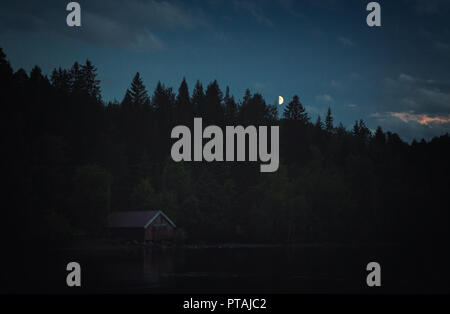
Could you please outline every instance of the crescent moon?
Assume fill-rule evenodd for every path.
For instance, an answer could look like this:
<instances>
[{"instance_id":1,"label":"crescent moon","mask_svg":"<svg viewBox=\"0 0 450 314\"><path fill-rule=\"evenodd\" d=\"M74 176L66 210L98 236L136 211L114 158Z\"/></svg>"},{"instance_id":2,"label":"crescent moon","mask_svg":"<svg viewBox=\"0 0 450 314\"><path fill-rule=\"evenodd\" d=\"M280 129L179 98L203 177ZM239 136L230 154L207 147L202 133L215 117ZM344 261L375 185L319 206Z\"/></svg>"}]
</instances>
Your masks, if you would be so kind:
<instances>
[{"instance_id":1,"label":"crescent moon","mask_svg":"<svg viewBox=\"0 0 450 314\"><path fill-rule=\"evenodd\" d=\"M279 101L279 105L282 105L284 102L284 100L282 96L279 96L278 103Z\"/></svg>"}]
</instances>

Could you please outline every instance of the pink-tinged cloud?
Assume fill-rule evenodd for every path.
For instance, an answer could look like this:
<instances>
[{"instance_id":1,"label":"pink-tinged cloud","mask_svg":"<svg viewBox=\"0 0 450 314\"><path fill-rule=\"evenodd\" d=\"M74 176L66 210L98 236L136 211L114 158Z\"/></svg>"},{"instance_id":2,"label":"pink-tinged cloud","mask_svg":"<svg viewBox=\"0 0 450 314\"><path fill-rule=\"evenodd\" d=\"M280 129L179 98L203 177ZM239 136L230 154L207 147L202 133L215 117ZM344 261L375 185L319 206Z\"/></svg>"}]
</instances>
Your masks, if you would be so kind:
<instances>
[{"instance_id":1,"label":"pink-tinged cloud","mask_svg":"<svg viewBox=\"0 0 450 314\"><path fill-rule=\"evenodd\" d=\"M411 121L414 121L422 125L427 125L433 123L439 124L443 124L450 123L450 115L444 116L440 116L438 115L432 116L425 114L416 114L412 112L390 112L390 115L394 117L398 118L404 122L407 123Z\"/></svg>"}]
</instances>

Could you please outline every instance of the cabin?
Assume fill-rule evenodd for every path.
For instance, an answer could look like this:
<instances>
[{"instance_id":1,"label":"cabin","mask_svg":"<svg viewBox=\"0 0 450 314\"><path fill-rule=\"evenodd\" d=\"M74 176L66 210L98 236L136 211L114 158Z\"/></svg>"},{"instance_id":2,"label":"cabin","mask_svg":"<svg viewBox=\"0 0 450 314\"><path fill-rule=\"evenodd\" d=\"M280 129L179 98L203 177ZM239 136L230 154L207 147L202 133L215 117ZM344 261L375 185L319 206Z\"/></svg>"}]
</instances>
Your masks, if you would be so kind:
<instances>
[{"instance_id":1,"label":"cabin","mask_svg":"<svg viewBox=\"0 0 450 314\"><path fill-rule=\"evenodd\" d=\"M113 213L108 216L108 226L111 236L127 240L148 241L156 242L167 241L172 241L176 226L171 219L161 211L127 211L125 212L117 212Z\"/></svg>"}]
</instances>

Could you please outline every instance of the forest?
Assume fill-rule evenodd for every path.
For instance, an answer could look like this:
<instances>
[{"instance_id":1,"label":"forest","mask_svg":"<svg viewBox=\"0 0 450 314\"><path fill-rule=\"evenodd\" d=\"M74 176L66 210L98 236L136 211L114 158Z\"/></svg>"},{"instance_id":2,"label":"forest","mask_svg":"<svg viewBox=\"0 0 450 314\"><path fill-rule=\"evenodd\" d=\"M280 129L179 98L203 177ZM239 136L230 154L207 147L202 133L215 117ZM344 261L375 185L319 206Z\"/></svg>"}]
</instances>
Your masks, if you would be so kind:
<instances>
[{"instance_id":1,"label":"forest","mask_svg":"<svg viewBox=\"0 0 450 314\"><path fill-rule=\"evenodd\" d=\"M37 65L28 74L24 69L13 70L4 52L0 49L0 102L2 107L3 151L3 173L7 188L3 205L3 231L11 242L20 243L38 240L49 245L61 245L76 236L99 238L106 236L105 219L110 212L132 210L163 210L177 225L177 241L188 243L221 243L228 242L251 243L391 243L444 242L449 238L450 215L449 210L450 139L448 134L426 141L421 139L406 144L397 134L378 128L372 133L363 120L358 121L349 129L334 121L331 108L325 117L312 121L299 97L295 95L281 113L277 106L266 103L262 95L248 90L238 102L227 87L223 91L216 80L204 86L199 80L191 90L184 79L176 90L159 82L152 93L147 90L143 78L137 72L121 101L103 102L96 68L88 59L84 64L75 62L70 69L57 68L47 77ZM182 124L191 128L195 117L202 117L204 125L255 125L280 126L280 164L277 172L261 174L258 163L174 162L169 155L173 142L170 133L174 126Z\"/></svg>"}]
</instances>

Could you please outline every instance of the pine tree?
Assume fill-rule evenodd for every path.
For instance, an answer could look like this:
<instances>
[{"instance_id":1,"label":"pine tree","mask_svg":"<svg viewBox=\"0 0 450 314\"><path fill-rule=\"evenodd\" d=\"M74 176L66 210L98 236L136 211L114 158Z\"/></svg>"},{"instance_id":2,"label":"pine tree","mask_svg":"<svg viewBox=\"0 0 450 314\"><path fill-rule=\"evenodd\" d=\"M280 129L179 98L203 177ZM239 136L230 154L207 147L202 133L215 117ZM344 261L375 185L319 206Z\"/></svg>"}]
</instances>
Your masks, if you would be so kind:
<instances>
[{"instance_id":1,"label":"pine tree","mask_svg":"<svg viewBox=\"0 0 450 314\"><path fill-rule=\"evenodd\" d=\"M253 96L251 103L251 111L253 118L254 121L259 124L259 123L263 123L267 116L267 107L264 99L262 95L256 92Z\"/></svg>"},{"instance_id":2,"label":"pine tree","mask_svg":"<svg viewBox=\"0 0 450 314\"><path fill-rule=\"evenodd\" d=\"M381 127L382 126L378 126L375 133L375 142L382 145L385 144L386 140L386 136L383 131Z\"/></svg>"},{"instance_id":3,"label":"pine tree","mask_svg":"<svg viewBox=\"0 0 450 314\"><path fill-rule=\"evenodd\" d=\"M190 99L188 87L185 77L183 80L178 90L178 94L176 100L175 106L175 110L177 117L177 121L182 122L180 123L186 124L190 122L193 118L193 110Z\"/></svg>"},{"instance_id":4,"label":"pine tree","mask_svg":"<svg viewBox=\"0 0 450 314\"><path fill-rule=\"evenodd\" d=\"M221 124L223 121L223 108L222 103L223 95L216 80L208 85L205 96L206 107L205 105L206 113L205 118L207 123L212 123Z\"/></svg>"},{"instance_id":5,"label":"pine tree","mask_svg":"<svg viewBox=\"0 0 450 314\"><path fill-rule=\"evenodd\" d=\"M6 58L6 56L1 47L0 49L0 102L3 104L1 105L6 104L8 95L11 89L11 85L13 76L13 70L9 62Z\"/></svg>"},{"instance_id":6,"label":"pine tree","mask_svg":"<svg viewBox=\"0 0 450 314\"><path fill-rule=\"evenodd\" d=\"M129 89L127 89L124 97L121 103L121 106L125 108L128 108L132 106L132 98L131 93Z\"/></svg>"},{"instance_id":7,"label":"pine tree","mask_svg":"<svg viewBox=\"0 0 450 314\"><path fill-rule=\"evenodd\" d=\"M154 92L153 98L153 102L156 114L157 114L157 118L159 122L163 127L165 129L169 128L173 121L173 117L175 104L175 96L171 88L167 88L160 82L158 82L157 86Z\"/></svg>"},{"instance_id":8,"label":"pine tree","mask_svg":"<svg viewBox=\"0 0 450 314\"><path fill-rule=\"evenodd\" d=\"M330 133L332 132L334 127L333 124L333 120L334 120L332 116L330 107L329 106L327 113L325 123L325 127L326 131Z\"/></svg>"},{"instance_id":9,"label":"pine tree","mask_svg":"<svg viewBox=\"0 0 450 314\"><path fill-rule=\"evenodd\" d=\"M338 127L337 128L336 133L338 137L342 137L347 134L347 130L346 129L342 123L339 123Z\"/></svg>"},{"instance_id":10,"label":"pine tree","mask_svg":"<svg viewBox=\"0 0 450 314\"><path fill-rule=\"evenodd\" d=\"M23 68L18 69L13 75L12 82L13 80L13 84L19 93L19 96L22 97L24 96L29 78L26 72Z\"/></svg>"},{"instance_id":11,"label":"pine tree","mask_svg":"<svg viewBox=\"0 0 450 314\"><path fill-rule=\"evenodd\" d=\"M360 118L359 126L360 134L363 138L368 139L372 134L370 130L366 125L364 121L361 119Z\"/></svg>"},{"instance_id":12,"label":"pine tree","mask_svg":"<svg viewBox=\"0 0 450 314\"><path fill-rule=\"evenodd\" d=\"M236 121L238 108L233 96L230 96L230 90L228 86L227 85L224 99L225 109L225 122L231 124L229 125L233 125Z\"/></svg>"},{"instance_id":13,"label":"pine tree","mask_svg":"<svg viewBox=\"0 0 450 314\"><path fill-rule=\"evenodd\" d=\"M70 89L71 93L74 93L79 94L82 90L83 92L83 82L82 71L81 67L78 62L75 62L70 70Z\"/></svg>"},{"instance_id":14,"label":"pine tree","mask_svg":"<svg viewBox=\"0 0 450 314\"><path fill-rule=\"evenodd\" d=\"M293 99L287 106L284 111L283 115L285 119L290 120L300 121L304 124L306 124L309 122L309 118L306 112L297 95L294 95Z\"/></svg>"},{"instance_id":15,"label":"pine tree","mask_svg":"<svg viewBox=\"0 0 450 314\"><path fill-rule=\"evenodd\" d=\"M323 130L324 126L320 115L318 115L318 117L316 121L315 126L318 130Z\"/></svg>"},{"instance_id":16,"label":"pine tree","mask_svg":"<svg viewBox=\"0 0 450 314\"><path fill-rule=\"evenodd\" d=\"M245 125L246 124L250 123L251 120L252 122L254 117L255 118L252 113L252 102L253 96L250 91L249 89L246 89L242 102L239 109L239 122Z\"/></svg>"},{"instance_id":17,"label":"pine tree","mask_svg":"<svg viewBox=\"0 0 450 314\"><path fill-rule=\"evenodd\" d=\"M30 73L29 86L34 102L36 100L35 107L41 107L40 101L42 101L49 91L50 84L47 77L43 77L41 68L37 66L34 66ZM44 108L48 109L48 103L42 108L31 108L35 111L34 115L38 115L44 111Z\"/></svg>"},{"instance_id":18,"label":"pine tree","mask_svg":"<svg viewBox=\"0 0 450 314\"><path fill-rule=\"evenodd\" d=\"M82 85L84 92L85 92L90 96L94 98L98 101L102 100L101 99L100 84L99 86L100 82L97 78L97 68L88 60L87 59L85 65L81 66L81 73Z\"/></svg>"},{"instance_id":19,"label":"pine tree","mask_svg":"<svg viewBox=\"0 0 450 314\"><path fill-rule=\"evenodd\" d=\"M275 103L272 105L268 105L266 106L266 110L265 119L271 124L277 123L278 119L278 105L279 104Z\"/></svg>"},{"instance_id":20,"label":"pine tree","mask_svg":"<svg viewBox=\"0 0 450 314\"><path fill-rule=\"evenodd\" d=\"M359 121L355 121L355 124L354 124L352 133L356 136L366 139L370 137L371 136L371 132L367 127L365 123L361 118Z\"/></svg>"},{"instance_id":21,"label":"pine tree","mask_svg":"<svg viewBox=\"0 0 450 314\"><path fill-rule=\"evenodd\" d=\"M145 106L150 104L150 100L147 93L145 86L140 76L139 72L137 72L131 84L131 87L129 91L129 95L131 99L131 103L134 108L142 108Z\"/></svg>"},{"instance_id":22,"label":"pine tree","mask_svg":"<svg viewBox=\"0 0 450 314\"><path fill-rule=\"evenodd\" d=\"M30 75L30 82L32 87L35 88L42 88L42 82L46 80L42 74L42 71L40 67L36 66L31 70Z\"/></svg>"},{"instance_id":23,"label":"pine tree","mask_svg":"<svg viewBox=\"0 0 450 314\"><path fill-rule=\"evenodd\" d=\"M61 69L61 67L59 67L57 71L55 68L52 72L51 77L51 82L52 86L56 88L57 90L68 93L70 92L70 73L65 69Z\"/></svg>"},{"instance_id":24,"label":"pine tree","mask_svg":"<svg viewBox=\"0 0 450 314\"><path fill-rule=\"evenodd\" d=\"M251 91L247 89L244 96L239 112L239 122L245 125L265 123L272 119L273 115L277 113L274 109L266 105L265 101L261 94L257 93L253 95L249 92Z\"/></svg>"},{"instance_id":25,"label":"pine tree","mask_svg":"<svg viewBox=\"0 0 450 314\"><path fill-rule=\"evenodd\" d=\"M196 117L202 117L204 113L205 108L204 107L205 97L202 84L198 81L197 81L193 91L191 102Z\"/></svg>"},{"instance_id":26,"label":"pine tree","mask_svg":"<svg viewBox=\"0 0 450 314\"><path fill-rule=\"evenodd\" d=\"M13 70L9 62L6 58L6 56L3 51L1 47L0 49L0 75L1 79L6 81L7 80L11 79L11 78L13 74Z\"/></svg>"}]
</instances>

